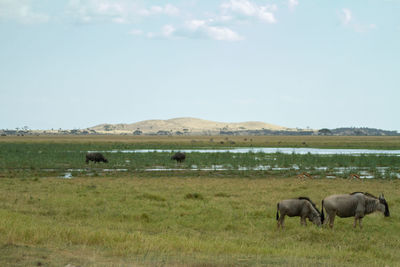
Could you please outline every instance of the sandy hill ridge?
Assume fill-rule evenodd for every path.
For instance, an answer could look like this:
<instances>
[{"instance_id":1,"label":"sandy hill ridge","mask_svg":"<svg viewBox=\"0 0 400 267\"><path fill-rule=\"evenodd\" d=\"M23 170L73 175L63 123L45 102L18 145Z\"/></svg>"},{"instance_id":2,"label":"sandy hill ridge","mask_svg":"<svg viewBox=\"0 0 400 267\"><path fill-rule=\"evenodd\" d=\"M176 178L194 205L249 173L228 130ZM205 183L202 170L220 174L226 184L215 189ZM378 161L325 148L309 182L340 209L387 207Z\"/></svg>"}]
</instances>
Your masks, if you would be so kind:
<instances>
[{"instance_id":1,"label":"sandy hill ridge","mask_svg":"<svg viewBox=\"0 0 400 267\"><path fill-rule=\"evenodd\" d=\"M284 127L267 123L254 121L234 123L218 122L194 118L185 117L183 118L177 118L165 120L147 120L129 124L103 124L88 128L90 130L94 130L101 133L132 133L135 131L139 131L143 134L156 134L162 132L167 132L173 134L179 133L202 134L209 133L213 134L218 133L221 131L232 131L255 130L260 130L264 129L271 130L291 130L291 129Z\"/></svg>"}]
</instances>

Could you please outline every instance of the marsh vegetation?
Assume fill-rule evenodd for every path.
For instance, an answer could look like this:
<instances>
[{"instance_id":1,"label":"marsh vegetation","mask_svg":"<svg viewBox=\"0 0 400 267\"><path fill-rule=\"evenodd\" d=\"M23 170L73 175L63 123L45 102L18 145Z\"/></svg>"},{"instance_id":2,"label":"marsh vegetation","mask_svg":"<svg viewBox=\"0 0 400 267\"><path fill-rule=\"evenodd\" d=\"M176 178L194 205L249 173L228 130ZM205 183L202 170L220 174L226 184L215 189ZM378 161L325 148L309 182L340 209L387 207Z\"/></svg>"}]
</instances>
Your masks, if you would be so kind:
<instances>
[{"instance_id":1,"label":"marsh vegetation","mask_svg":"<svg viewBox=\"0 0 400 267\"><path fill-rule=\"evenodd\" d=\"M151 144L122 143L72 142L68 143L58 142L0 142L0 175L8 177L29 177L58 176L89 176L104 175L108 176L123 175L129 175L133 172L154 171L177 171L184 174L190 171L194 175L193 171L217 171L223 174L235 172L252 171L252 175L261 176L275 175L288 176L306 172L319 178L328 177L339 177L348 178L350 174L357 174L362 177L389 178L400 178L400 159L399 155L383 154L378 155L372 154L351 155L343 154L323 155L309 154L296 154L251 152L247 153L216 152L206 153L194 152L188 153L185 161L178 164L170 159L175 150L185 149L185 145L169 144L170 152L162 152L167 146L158 144L160 151L144 153L124 153L145 147L155 149L158 145ZM108 163L85 163L87 151L101 151L108 160Z\"/></svg>"}]
</instances>

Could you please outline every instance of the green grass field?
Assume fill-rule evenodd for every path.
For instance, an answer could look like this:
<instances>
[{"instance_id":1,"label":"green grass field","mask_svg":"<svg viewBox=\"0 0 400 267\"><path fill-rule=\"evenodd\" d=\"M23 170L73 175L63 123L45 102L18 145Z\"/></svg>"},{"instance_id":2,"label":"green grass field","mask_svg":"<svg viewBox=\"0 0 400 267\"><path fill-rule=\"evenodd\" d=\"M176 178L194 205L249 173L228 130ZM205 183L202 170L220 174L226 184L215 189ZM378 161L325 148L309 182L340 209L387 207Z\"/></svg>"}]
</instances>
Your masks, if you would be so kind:
<instances>
[{"instance_id":1,"label":"green grass field","mask_svg":"<svg viewBox=\"0 0 400 267\"><path fill-rule=\"evenodd\" d=\"M178 165L169 159L171 153L104 153L110 160L109 164L84 164L84 154L89 150L106 151L116 149L161 148L181 149L195 147L218 147L253 146L312 147L400 148L399 137L283 137L277 136L255 137L177 137L67 136L10 137L0 137L0 266L63 266L70 264L77 266L257 266L398 266L400 261L398 234L400 230L399 216L400 182L390 174L399 172L400 156L327 156L249 153L245 154L221 153L191 153L185 163ZM306 195L316 202L318 207L325 196L338 193L349 193L354 191L367 191L376 195L383 192L389 204L391 217L385 219L382 214L368 215L363 221L364 229L352 229L353 218L335 220L335 229L318 228L308 223L307 227L300 226L300 218L287 218L285 231L276 230L276 204L279 200ZM384 166L389 167L388 172L378 177L383 179L323 179L327 174L336 168L353 166L374 169ZM300 168L281 172L240 170L239 167L251 167L262 165L285 167L294 164ZM229 171L189 171L193 165L202 166L224 165ZM142 169L160 167L182 168L188 171L147 172ZM296 175L303 171L319 174L320 179L297 179ZM73 179L61 179L60 175L70 168L84 171L72 171ZM103 168L125 168L125 172L103 172ZM316 167L327 166L327 171L321 172ZM344 173L343 178L347 178L349 173Z\"/></svg>"},{"instance_id":2,"label":"green grass field","mask_svg":"<svg viewBox=\"0 0 400 267\"><path fill-rule=\"evenodd\" d=\"M0 266L63 266L67 264L86 266L166 265L211 266L251 265L304 266L316 265L325 266L396 266L400 262L398 234L400 230L399 215L400 181L323 179L302 181L296 178L220 178L164 177L154 178L134 176L121 178L77 178L69 180L54 178L28 179L10 178L0 178ZM352 229L353 219L337 219L333 230L314 226L309 223L307 227L300 226L298 218L287 218L285 231L277 231L275 217L277 200L300 196L308 196L320 205L320 200L328 194L367 191L377 195L384 192L390 207L391 217L385 219L382 214L372 214L364 218L364 229Z\"/></svg>"}]
</instances>

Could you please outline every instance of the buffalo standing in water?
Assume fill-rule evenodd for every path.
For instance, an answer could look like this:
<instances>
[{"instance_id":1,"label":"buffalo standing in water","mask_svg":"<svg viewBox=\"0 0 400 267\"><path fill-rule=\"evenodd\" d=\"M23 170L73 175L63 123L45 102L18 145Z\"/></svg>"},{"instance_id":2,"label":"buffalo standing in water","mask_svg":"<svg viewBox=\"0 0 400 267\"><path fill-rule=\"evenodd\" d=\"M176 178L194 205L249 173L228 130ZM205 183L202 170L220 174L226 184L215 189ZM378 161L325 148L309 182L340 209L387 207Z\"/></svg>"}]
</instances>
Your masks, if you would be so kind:
<instances>
[{"instance_id":1,"label":"buffalo standing in water","mask_svg":"<svg viewBox=\"0 0 400 267\"><path fill-rule=\"evenodd\" d=\"M300 224L306 226L306 217L311 221L318 226L321 226L322 222L320 213L313 202L307 197L300 197L296 199L288 199L280 201L277 205L276 219L278 222L278 229L284 227L284 219L287 214L290 217L296 216L300 216ZM280 212L280 217L278 216Z\"/></svg>"},{"instance_id":2,"label":"buffalo standing in water","mask_svg":"<svg viewBox=\"0 0 400 267\"><path fill-rule=\"evenodd\" d=\"M171 158L171 160L175 160L180 163L184 161L186 157L185 153L179 152L175 153Z\"/></svg>"},{"instance_id":3,"label":"buffalo standing in water","mask_svg":"<svg viewBox=\"0 0 400 267\"><path fill-rule=\"evenodd\" d=\"M89 161L94 161L95 163L100 162L108 163L108 160L100 153L87 153L86 156L86 163L89 163Z\"/></svg>"},{"instance_id":4,"label":"buffalo standing in water","mask_svg":"<svg viewBox=\"0 0 400 267\"><path fill-rule=\"evenodd\" d=\"M355 217L353 226L356 227L358 219L359 223L359 227L362 228L362 218L366 215L371 213L377 211L383 212L385 217L390 216L388 205L383 195L383 194L378 197L373 196L372 194L360 192L354 192L350 194L333 195L326 197L322 202L322 219L324 222L324 213L323 209L325 208L327 215L326 221L323 223L325 224L329 221L329 225L332 229L334 223L335 215L337 215L342 218L351 217Z\"/></svg>"}]
</instances>

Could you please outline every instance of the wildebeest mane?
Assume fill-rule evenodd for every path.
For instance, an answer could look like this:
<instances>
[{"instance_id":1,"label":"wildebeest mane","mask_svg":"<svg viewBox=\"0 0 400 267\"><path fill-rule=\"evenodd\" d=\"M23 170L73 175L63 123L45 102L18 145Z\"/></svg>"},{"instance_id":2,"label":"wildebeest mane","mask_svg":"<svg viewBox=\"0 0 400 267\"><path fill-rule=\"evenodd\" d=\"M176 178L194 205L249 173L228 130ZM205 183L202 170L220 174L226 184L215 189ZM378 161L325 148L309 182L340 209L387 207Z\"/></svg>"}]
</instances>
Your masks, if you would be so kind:
<instances>
[{"instance_id":1,"label":"wildebeest mane","mask_svg":"<svg viewBox=\"0 0 400 267\"><path fill-rule=\"evenodd\" d=\"M371 213L375 211L379 202L376 201L376 199L370 199L366 198L365 201L365 213L367 214Z\"/></svg>"},{"instance_id":2,"label":"wildebeest mane","mask_svg":"<svg viewBox=\"0 0 400 267\"><path fill-rule=\"evenodd\" d=\"M299 200L305 200L309 201L316 211L321 215L320 211L318 210L315 204L315 203L312 202L310 198L306 197L298 197Z\"/></svg>"},{"instance_id":3,"label":"wildebeest mane","mask_svg":"<svg viewBox=\"0 0 400 267\"><path fill-rule=\"evenodd\" d=\"M363 195L371 197L377 199L379 198L367 192L354 192L349 195L353 195L358 193L365 194Z\"/></svg>"}]
</instances>

